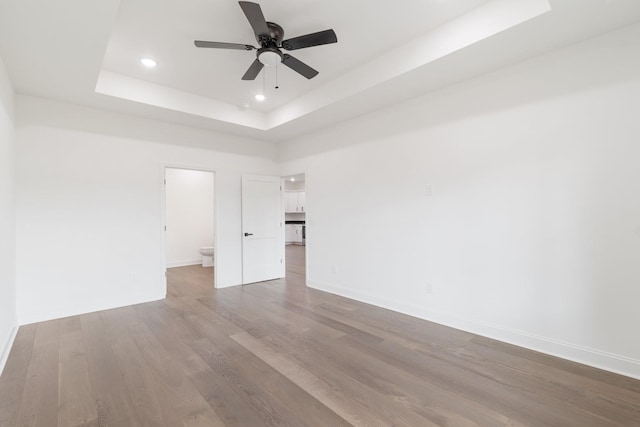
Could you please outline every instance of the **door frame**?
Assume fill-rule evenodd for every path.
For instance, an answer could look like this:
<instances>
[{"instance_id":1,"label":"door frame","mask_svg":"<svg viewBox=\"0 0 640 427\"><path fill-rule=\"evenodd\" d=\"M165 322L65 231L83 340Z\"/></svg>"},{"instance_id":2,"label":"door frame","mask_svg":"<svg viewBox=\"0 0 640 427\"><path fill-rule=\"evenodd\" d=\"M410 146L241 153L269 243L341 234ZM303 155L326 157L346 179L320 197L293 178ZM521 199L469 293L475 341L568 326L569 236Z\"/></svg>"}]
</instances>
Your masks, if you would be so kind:
<instances>
[{"instance_id":1,"label":"door frame","mask_svg":"<svg viewBox=\"0 0 640 427\"><path fill-rule=\"evenodd\" d=\"M304 188L305 194L305 204L307 204L308 196L308 173L305 169L304 171L281 174L282 196L282 207L283 229L283 245L284 257L283 266L286 280L286 240L284 237L284 228L286 219L284 195L285 189L285 177L293 175L299 175L301 174L305 176L305 184ZM304 283L308 288L309 266L309 250L310 242L307 237L305 240L305 278ZM305 225L307 236L308 234L308 229L309 225L307 222L307 211L305 211Z\"/></svg>"},{"instance_id":2,"label":"door frame","mask_svg":"<svg viewBox=\"0 0 640 427\"><path fill-rule=\"evenodd\" d=\"M160 213L161 220L160 224L162 268L161 273L161 294L166 297L167 291L167 258L166 235L166 169L179 169L206 172L212 173L214 182L214 216L213 220L214 238L214 279L213 288L218 288L218 270L217 266L218 256L219 241L218 224L219 209L218 196L218 187L217 170L206 166L169 163L162 162L160 168Z\"/></svg>"}]
</instances>

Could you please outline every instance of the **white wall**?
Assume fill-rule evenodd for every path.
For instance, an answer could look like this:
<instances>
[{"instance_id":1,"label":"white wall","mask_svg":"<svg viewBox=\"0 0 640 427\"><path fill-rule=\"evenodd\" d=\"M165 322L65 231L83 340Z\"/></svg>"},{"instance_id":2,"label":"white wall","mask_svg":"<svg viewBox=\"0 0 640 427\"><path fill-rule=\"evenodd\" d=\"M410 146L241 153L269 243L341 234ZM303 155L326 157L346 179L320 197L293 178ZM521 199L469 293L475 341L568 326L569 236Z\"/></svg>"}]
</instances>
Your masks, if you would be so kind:
<instances>
[{"instance_id":1,"label":"white wall","mask_svg":"<svg viewBox=\"0 0 640 427\"><path fill-rule=\"evenodd\" d=\"M16 320L16 290L15 267L16 254L15 231L16 226L15 211L14 180L14 96L13 89L1 57L0 60L0 373L2 372L15 330Z\"/></svg>"},{"instance_id":2,"label":"white wall","mask_svg":"<svg viewBox=\"0 0 640 427\"><path fill-rule=\"evenodd\" d=\"M197 264L201 263L202 257L199 251L201 247L214 246L214 174L210 172L183 169L167 168L166 173L166 222L167 228L166 235L167 267L173 267Z\"/></svg>"},{"instance_id":3,"label":"white wall","mask_svg":"<svg viewBox=\"0 0 640 427\"><path fill-rule=\"evenodd\" d=\"M640 342L637 338L640 321L640 39L640 26L634 26L381 111L284 144L280 149L283 175L306 170L308 279L311 286L640 378Z\"/></svg>"},{"instance_id":4,"label":"white wall","mask_svg":"<svg viewBox=\"0 0 640 427\"><path fill-rule=\"evenodd\" d=\"M165 164L216 170L218 287L241 284L241 175L246 174L276 174L275 147L271 144L161 122L101 111L25 96L17 96L16 156L17 168L17 253L18 317L21 324L163 298L163 254L161 248L161 189Z\"/></svg>"}]
</instances>

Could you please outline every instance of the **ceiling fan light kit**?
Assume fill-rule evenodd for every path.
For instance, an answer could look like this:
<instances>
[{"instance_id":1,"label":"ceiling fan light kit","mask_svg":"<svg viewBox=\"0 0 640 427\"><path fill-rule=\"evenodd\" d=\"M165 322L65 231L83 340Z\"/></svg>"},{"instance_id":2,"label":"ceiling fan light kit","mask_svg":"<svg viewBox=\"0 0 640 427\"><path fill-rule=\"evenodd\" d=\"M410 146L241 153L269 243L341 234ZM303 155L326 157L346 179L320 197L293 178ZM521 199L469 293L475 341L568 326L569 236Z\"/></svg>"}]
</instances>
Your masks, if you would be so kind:
<instances>
[{"instance_id":1,"label":"ceiling fan light kit","mask_svg":"<svg viewBox=\"0 0 640 427\"><path fill-rule=\"evenodd\" d=\"M270 48L263 48L258 51L257 56L258 60L265 66L276 66L276 64L282 62L283 58L282 54L279 50Z\"/></svg>"},{"instance_id":2,"label":"ceiling fan light kit","mask_svg":"<svg viewBox=\"0 0 640 427\"><path fill-rule=\"evenodd\" d=\"M245 1L238 1L254 32L257 41L260 47L257 48L251 45L234 43L202 41L197 40L193 43L199 48L211 48L241 50L256 50L256 58L243 76L241 80L254 80L260 72L264 66L275 66L280 62L308 79L315 77L319 72L290 55L282 52L282 48L287 51L328 44L337 43L336 33L331 29L284 40L284 29L276 23L266 21L259 4Z\"/></svg>"}]
</instances>

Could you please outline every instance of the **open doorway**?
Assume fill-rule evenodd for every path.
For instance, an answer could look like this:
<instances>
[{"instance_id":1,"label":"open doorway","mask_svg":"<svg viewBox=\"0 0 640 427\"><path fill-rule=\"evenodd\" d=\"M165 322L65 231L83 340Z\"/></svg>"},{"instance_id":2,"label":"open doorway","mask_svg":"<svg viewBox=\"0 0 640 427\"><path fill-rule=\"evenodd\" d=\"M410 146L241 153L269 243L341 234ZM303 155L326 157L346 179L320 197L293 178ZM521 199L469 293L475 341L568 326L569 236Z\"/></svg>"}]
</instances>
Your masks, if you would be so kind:
<instances>
[{"instance_id":1,"label":"open doorway","mask_svg":"<svg viewBox=\"0 0 640 427\"><path fill-rule=\"evenodd\" d=\"M283 177L284 197L285 235L285 249L286 281L290 283L305 285L306 281L306 217L307 213L306 202L306 187L305 174L302 173Z\"/></svg>"},{"instance_id":2,"label":"open doorway","mask_svg":"<svg viewBox=\"0 0 640 427\"><path fill-rule=\"evenodd\" d=\"M215 242L215 174L211 171L166 167L164 180L165 190L165 225L164 230L167 288L167 295L175 297L190 295L200 295L213 289L215 282L215 261L216 257Z\"/></svg>"}]
</instances>

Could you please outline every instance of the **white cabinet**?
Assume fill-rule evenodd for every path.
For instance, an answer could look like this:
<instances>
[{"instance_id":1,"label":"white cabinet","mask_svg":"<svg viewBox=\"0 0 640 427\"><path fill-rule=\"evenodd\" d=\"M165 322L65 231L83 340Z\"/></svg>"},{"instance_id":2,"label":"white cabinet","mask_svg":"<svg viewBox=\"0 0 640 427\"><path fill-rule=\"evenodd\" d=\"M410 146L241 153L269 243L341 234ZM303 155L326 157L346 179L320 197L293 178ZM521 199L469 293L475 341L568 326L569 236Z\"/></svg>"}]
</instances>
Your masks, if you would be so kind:
<instances>
[{"instance_id":1,"label":"white cabinet","mask_svg":"<svg viewBox=\"0 0 640 427\"><path fill-rule=\"evenodd\" d=\"M296 238L296 234L295 225L290 224L286 224L285 227L285 243L291 243L295 242Z\"/></svg>"},{"instance_id":2,"label":"white cabinet","mask_svg":"<svg viewBox=\"0 0 640 427\"><path fill-rule=\"evenodd\" d=\"M301 225L294 225L295 231L295 243L302 243L302 232L303 226Z\"/></svg>"},{"instance_id":3,"label":"white cabinet","mask_svg":"<svg viewBox=\"0 0 640 427\"><path fill-rule=\"evenodd\" d=\"M294 224L285 224L285 243L296 243L300 244L303 240L302 238L303 236L302 225Z\"/></svg>"},{"instance_id":4,"label":"white cabinet","mask_svg":"<svg viewBox=\"0 0 640 427\"><path fill-rule=\"evenodd\" d=\"M290 213L300 213L305 212L305 191L290 191L285 193L285 212Z\"/></svg>"},{"instance_id":5,"label":"white cabinet","mask_svg":"<svg viewBox=\"0 0 640 427\"><path fill-rule=\"evenodd\" d=\"M292 212L297 212L297 206L298 196L297 192L286 192L284 193L285 197L285 212L289 213Z\"/></svg>"}]
</instances>

